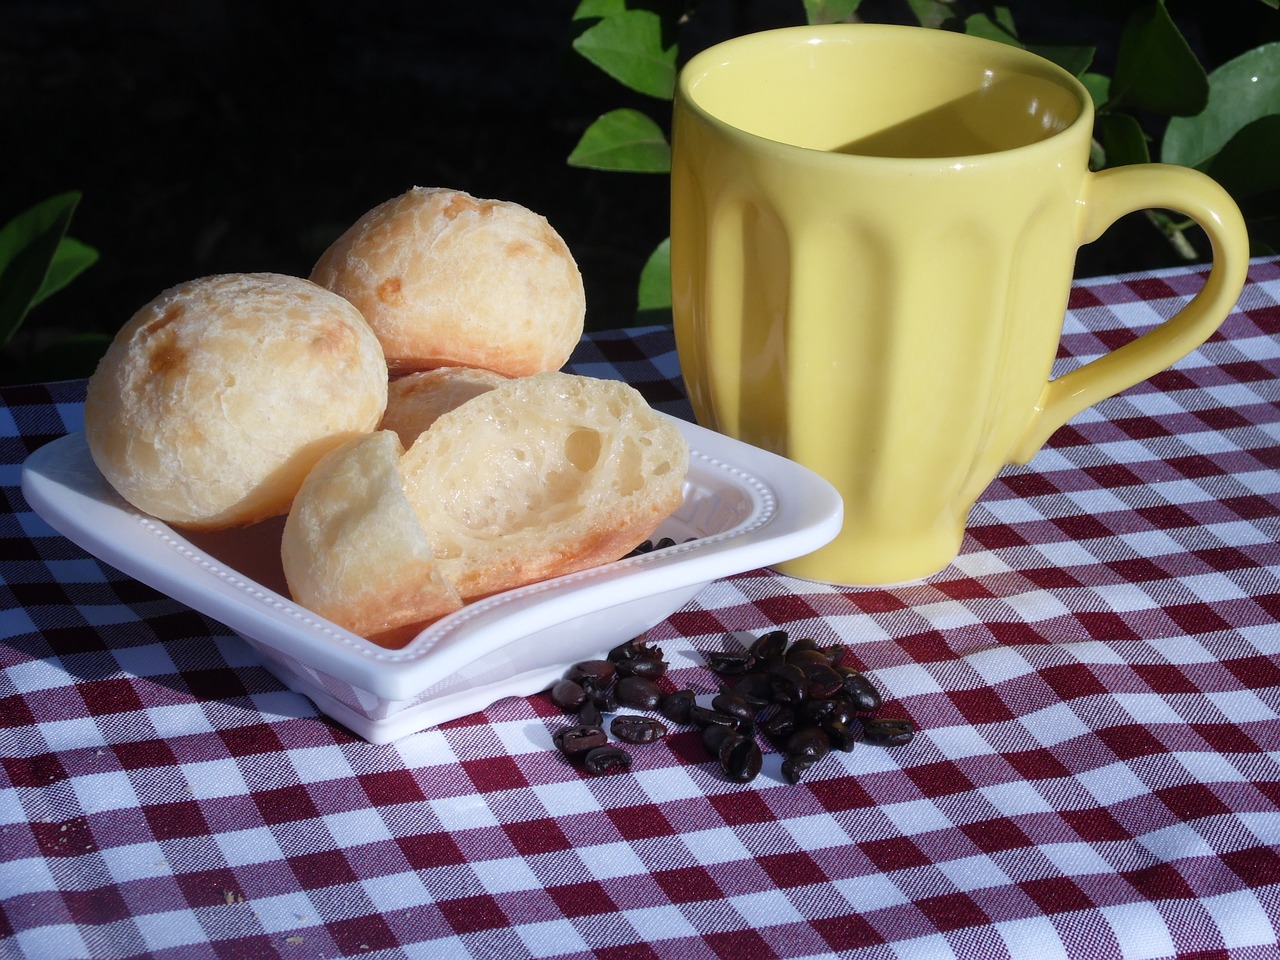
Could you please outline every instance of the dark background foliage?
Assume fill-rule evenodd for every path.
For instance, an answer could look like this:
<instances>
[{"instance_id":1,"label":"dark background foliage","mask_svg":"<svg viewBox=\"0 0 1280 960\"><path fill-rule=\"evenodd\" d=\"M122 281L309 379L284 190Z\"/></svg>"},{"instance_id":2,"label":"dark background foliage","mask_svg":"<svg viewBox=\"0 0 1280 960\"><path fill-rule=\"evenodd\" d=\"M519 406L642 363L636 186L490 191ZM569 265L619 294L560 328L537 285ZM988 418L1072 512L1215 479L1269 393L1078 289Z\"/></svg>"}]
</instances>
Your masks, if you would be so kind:
<instances>
[{"instance_id":1,"label":"dark background foliage","mask_svg":"<svg viewBox=\"0 0 1280 960\"><path fill-rule=\"evenodd\" d=\"M489 3L429 3L422 0L5 0L0 9L0 132L6 144L0 194L0 222L50 195L73 189L84 192L69 234L100 250L100 262L31 315L25 350L70 331L111 332L163 288L196 276L229 271L273 271L305 276L324 247L365 210L415 184L456 187L480 196L514 200L546 216L572 248L586 280L590 328L634 323L636 280L642 263L667 230L667 178L570 169L564 160L591 119L635 97L578 57L570 47L575 0L501 0ZM1077 0L1072 4L1014 1L1024 37L1102 43L1101 55L1135 0ZM724 36L804 20L800 0L702 0L680 40L682 59ZM1259 0L1213 0L1214 17L1190 17L1184 29L1209 68L1263 39L1275 23ZM1131 217L1083 252L1077 273L1091 275L1174 263L1174 255L1145 224ZM866 19L894 19L895 0L865 0ZM26 364L30 380L58 373Z\"/></svg>"}]
</instances>

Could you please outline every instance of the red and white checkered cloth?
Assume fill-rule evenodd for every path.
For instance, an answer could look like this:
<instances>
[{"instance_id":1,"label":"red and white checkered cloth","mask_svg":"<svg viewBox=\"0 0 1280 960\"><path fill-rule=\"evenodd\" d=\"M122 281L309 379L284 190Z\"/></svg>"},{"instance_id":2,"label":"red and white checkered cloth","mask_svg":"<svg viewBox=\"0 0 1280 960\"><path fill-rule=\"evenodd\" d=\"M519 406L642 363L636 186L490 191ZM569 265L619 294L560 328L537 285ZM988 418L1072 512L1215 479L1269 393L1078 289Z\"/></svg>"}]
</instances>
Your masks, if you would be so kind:
<instances>
[{"instance_id":1,"label":"red and white checkered cloth","mask_svg":"<svg viewBox=\"0 0 1280 960\"><path fill-rule=\"evenodd\" d=\"M154 958L697 958L848 957L860 960L1192 960L1275 960L1280 914L1280 259L1254 261L1249 287L1220 334L1174 368L1074 419L1028 467L1007 469L976 508L962 556L925 585L851 592L756 571L718 582L651 633L673 663L664 685L716 691L697 651L720 647L725 631L775 628L849 646L847 662L866 670L885 694L885 714L911 717L920 732L909 746L831 754L794 787L780 778L777 755L767 751L764 773L748 786L727 783L690 730L635 749L631 773L590 777L563 761L550 742L561 715L545 695L515 700L384 747L356 740L275 681L228 630L87 557L32 515L17 487L26 452L79 425L83 382L4 389L1 409L0 624L0 956L36 960ZM1204 279L1192 269L1077 283L1063 339L1064 365L1113 348L1177 309ZM654 328L591 336L574 357L577 371L628 378L659 407L685 413L669 331Z\"/></svg>"}]
</instances>

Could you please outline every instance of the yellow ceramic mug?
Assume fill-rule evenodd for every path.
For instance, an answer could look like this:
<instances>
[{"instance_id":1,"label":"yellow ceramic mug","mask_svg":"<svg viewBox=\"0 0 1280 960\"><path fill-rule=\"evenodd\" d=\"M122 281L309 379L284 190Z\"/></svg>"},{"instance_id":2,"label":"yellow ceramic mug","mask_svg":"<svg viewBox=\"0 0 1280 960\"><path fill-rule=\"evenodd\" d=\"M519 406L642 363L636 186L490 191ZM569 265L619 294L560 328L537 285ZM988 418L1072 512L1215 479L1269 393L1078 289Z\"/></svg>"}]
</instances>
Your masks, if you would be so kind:
<instances>
[{"instance_id":1,"label":"yellow ceramic mug","mask_svg":"<svg viewBox=\"0 0 1280 960\"><path fill-rule=\"evenodd\" d=\"M886 584L918 579L944 568L958 553L970 507L1006 463L1028 461L1054 430L1084 408L1161 370L1202 343L1224 319L1243 286L1248 260L1247 235L1237 206L1216 183L1189 168L1152 164L1088 172L1094 108L1082 84L1054 64L1018 48L940 30L867 24L778 29L732 39L696 55L681 72L674 111L671 245L675 332L683 375L700 423L803 463L832 481L844 497L845 526L833 544L782 566L793 575L845 584ZM1168 207L1194 217L1213 241L1214 263L1206 286L1192 303L1151 333L1051 381L1077 249L1124 213Z\"/></svg>"}]
</instances>

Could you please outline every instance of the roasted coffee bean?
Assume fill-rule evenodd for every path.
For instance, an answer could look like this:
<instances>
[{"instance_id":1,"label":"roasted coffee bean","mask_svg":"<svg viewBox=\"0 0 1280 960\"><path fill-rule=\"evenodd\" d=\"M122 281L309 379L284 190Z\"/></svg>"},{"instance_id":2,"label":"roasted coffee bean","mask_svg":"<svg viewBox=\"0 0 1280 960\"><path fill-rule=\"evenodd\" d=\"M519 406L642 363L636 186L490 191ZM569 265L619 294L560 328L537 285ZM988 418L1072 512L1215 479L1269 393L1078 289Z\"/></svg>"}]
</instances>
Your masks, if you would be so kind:
<instances>
[{"instance_id":1,"label":"roasted coffee bean","mask_svg":"<svg viewBox=\"0 0 1280 960\"><path fill-rule=\"evenodd\" d=\"M792 785L797 784L815 761L802 757L785 757L780 769L785 780Z\"/></svg>"},{"instance_id":2,"label":"roasted coffee bean","mask_svg":"<svg viewBox=\"0 0 1280 960\"><path fill-rule=\"evenodd\" d=\"M616 673L615 665L607 660L596 659L578 662L567 669L564 675L565 678L580 683L584 680L589 679L599 688L607 687L614 680Z\"/></svg>"},{"instance_id":3,"label":"roasted coffee bean","mask_svg":"<svg viewBox=\"0 0 1280 960\"><path fill-rule=\"evenodd\" d=\"M661 690L653 681L637 676L627 676L619 680L615 686L614 691L618 704L638 709L649 710L656 709L662 701L664 696Z\"/></svg>"},{"instance_id":4,"label":"roasted coffee bean","mask_svg":"<svg viewBox=\"0 0 1280 960\"><path fill-rule=\"evenodd\" d=\"M855 705L859 710L868 712L876 710L881 706L882 698L869 679L864 674L849 668L837 669L844 677L842 686L844 691L852 700Z\"/></svg>"},{"instance_id":5,"label":"roasted coffee bean","mask_svg":"<svg viewBox=\"0 0 1280 960\"><path fill-rule=\"evenodd\" d=\"M623 659L616 662L618 677L633 676L638 676L651 680L656 680L665 674L668 668L667 661L659 659Z\"/></svg>"},{"instance_id":6,"label":"roasted coffee bean","mask_svg":"<svg viewBox=\"0 0 1280 960\"><path fill-rule=\"evenodd\" d=\"M700 738L704 747L711 756L718 757L719 747L728 736L742 736L733 727L710 724L702 728Z\"/></svg>"},{"instance_id":7,"label":"roasted coffee bean","mask_svg":"<svg viewBox=\"0 0 1280 960\"><path fill-rule=\"evenodd\" d=\"M659 710L666 718L678 723L687 724L691 723L690 710L696 703L694 690L685 689L665 696L659 706Z\"/></svg>"},{"instance_id":8,"label":"roasted coffee bean","mask_svg":"<svg viewBox=\"0 0 1280 960\"><path fill-rule=\"evenodd\" d=\"M613 685L604 686L600 685L591 677L585 677L579 682L587 694L588 698L598 710L606 713L616 711L618 703Z\"/></svg>"},{"instance_id":9,"label":"roasted coffee bean","mask_svg":"<svg viewBox=\"0 0 1280 960\"><path fill-rule=\"evenodd\" d=\"M846 722L854 717L855 712L852 702L844 696L820 699L809 699L803 702L799 708L800 716L807 720L820 723L828 718Z\"/></svg>"},{"instance_id":10,"label":"roasted coffee bean","mask_svg":"<svg viewBox=\"0 0 1280 960\"><path fill-rule=\"evenodd\" d=\"M607 735L601 727L586 725L576 725L559 728L552 737L557 748L567 756L579 756L591 750L607 744Z\"/></svg>"},{"instance_id":11,"label":"roasted coffee bean","mask_svg":"<svg viewBox=\"0 0 1280 960\"><path fill-rule=\"evenodd\" d=\"M864 728L862 722L857 719L852 719L846 722L829 716L821 722L821 728L827 734L831 747L846 752L851 751L857 742L861 741L864 736Z\"/></svg>"},{"instance_id":12,"label":"roasted coffee bean","mask_svg":"<svg viewBox=\"0 0 1280 960\"><path fill-rule=\"evenodd\" d=\"M787 757L807 759L811 762L815 762L828 754L831 748L831 742L827 734L822 728L815 726L809 726L795 730L787 739L782 750Z\"/></svg>"},{"instance_id":13,"label":"roasted coffee bean","mask_svg":"<svg viewBox=\"0 0 1280 960\"><path fill-rule=\"evenodd\" d=\"M835 643L822 649L829 662L833 667L840 664L847 650L847 646L840 643Z\"/></svg>"},{"instance_id":14,"label":"roasted coffee bean","mask_svg":"<svg viewBox=\"0 0 1280 960\"><path fill-rule=\"evenodd\" d=\"M570 711L576 711L587 699L586 692L575 680L561 679L554 684L551 689L551 698L554 703L563 710Z\"/></svg>"},{"instance_id":15,"label":"roasted coffee bean","mask_svg":"<svg viewBox=\"0 0 1280 960\"><path fill-rule=\"evenodd\" d=\"M624 556L629 557L642 555L651 552L655 548L652 540L646 539L634 547Z\"/></svg>"},{"instance_id":16,"label":"roasted coffee bean","mask_svg":"<svg viewBox=\"0 0 1280 960\"><path fill-rule=\"evenodd\" d=\"M744 734L731 733L719 744L718 757L722 771L730 781L740 783L750 782L759 774L762 764L762 754L759 747L753 738Z\"/></svg>"},{"instance_id":17,"label":"roasted coffee bean","mask_svg":"<svg viewBox=\"0 0 1280 960\"><path fill-rule=\"evenodd\" d=\"M619 661L637 659L644 660L653 659L660 660L664 659L661 649L646 638L636 637L617 645L607 653L606 658L610 661L615 663Z\"/></svg>"},{"instance_id":18,"label":"roasted coffee bean","mask_svg":"<svg viewBox=\"0 0 1280 960\"><path fill-rule=\"evenodd\" d=\"M602 774L616 772L625 772L630 768L632 761L632 756L620 747L610 745L597 747L587 752L582 759L582 763L585 769L594 774Z\"/></svg>"},{"instance_id":19,"label":"roasted coffee bean","mask_svg":"<svg viewBox=\"0 0 1280 960\"><path fill-rule=\"evenodd\" d=\"M755 665L755 658L745 650L732 650L728 651L715 651L704 654L704 659L710 669L717 673L727 675L735 675L745 673Z\"/></svg>"},{"instance_id":20,"label":"roasted coffee bean","mask_svg":"<svg viewBox=\"0 0 1280 960\"><path fill-rule=\"evenodd\" d=\"M796 704L801 702L807 694L807 682L803 672L798 666L782 661L777 661L770 666L768 674L773 701L782 704Z\"/></svg>"},{"instance_id":21,"label":"roasted coffee bean","mask_svg":"<svg viewBox=\"0 0 1280 960\"><path fill-rule=\"evenodd\" d=\"M737 694L722 688L721 693L715 696L711 702L712 709L742 720L751 720L757 711L757 707L752 704L743 697Z\"/></svg>"},{"instance_id":22,"label":"roasted coffee bean","mask_svg":"<svg viewBox=\"0 0 1280 960\"><path fill-rule=\"evenodd\" d=\"M866 743L881 746L897 746L904 745L912 740L914 735L914 726L910 720L898 718L874 718L863 721L863 738Z\"/></svg>"},{"instance_id":23,"label":"roasted coffee bean","mask_svg":"<svg viewBox=\"0 0 1280 960\"><path fill-rule=\"evenodd\" d=\"M772 688L768 675L762 672L752 672L743 675L734 681L731 686L732 692L758 707L767 706L772 700Z\"/></svg>"},{"instance_id":24,"label":"roasted coffee bean","mask_svg":"<svg viewBox=\"0 0 1280 960\"><path fill-rule=\"evenodd\" d=\"M587 698L578 710L577 714L579 724L583 725L598 726L603 726L603 715L600 708L594 700Z\"/></svg>"},{"instance_id":25,"label":"roasted coffee bean","mask_svg":"<svg viewBox=\"0 0 1280 960\"><path fill-rule=\"evenodd\" d=\"M740 722L737 718L703 706L695 704L689 711L689 722L699 727L704 727L713 725L737 728Z\"/></svg>"},{"instance_id":26,"label":"roasted coffee bean","mask_svg":"<svg viewBox=\"0 0 1280 960\"><path fill-rule=\"evenodd\" d=\"M820 663L804 664L802 668L808 683L807 696L814 699L828 699L842 691L844 679L837 671L828 664L824 662Z\"/></svg>"},{"instance_id":27,"label":"roasted coffee bean","mask_svg":"<svg viewBox=\"0 0 1280 960\"><path fill-rule=\"evenodd\" d=\"M788 635L785 630L774 630L761 635L749 645L749 652L758 660L766 661L774 658L783 656L787 647Z\"/></svg>"},{"instance_id":28,"label":"roasted coffee bean","mask_svg":"<svg viewBox=\"0 0 1280 960\"><path fill-rule=\"evenodd\" d=\"M762 731L772 740L776 742L784 742L797 728L797 719L793 710L786 707L781 707L765 718L761 724Z\"/></svg>"},{"instance_id":29,"label":"roasted coffee bean","mask_svg":"<svg viewBox=\"0 0 1280 960\"><path fill-rule=\"evenodd\" d=\"M662 537L655 543L655 549L664 549L676 545L676 541L670 537Z\"/></svg>"},{"instance_id":30,"label":"roasted coffee bean","mask_svg":"<svg viewBox=\"0 0 1280 960\"><path fill-rule=\"evenodd\" d=\"M653 718L635 715L618 715L612 721L609 728L614 737L629 744L641 744L655 742L665 736L668 731L665 725Z\"/></svg>"},{"instance_id":31,"label":"roasted coffee bean","mask_svg":"<svg viewBox=\"0 0 1280 960\"><path fill-rule=\"evenodd\" d=\"M808 637L802 637L791 641L785 653L788 659L798 655L803 655L810 651L819 651L819 646L815 639Z\"/></svg>"}]
</instances>

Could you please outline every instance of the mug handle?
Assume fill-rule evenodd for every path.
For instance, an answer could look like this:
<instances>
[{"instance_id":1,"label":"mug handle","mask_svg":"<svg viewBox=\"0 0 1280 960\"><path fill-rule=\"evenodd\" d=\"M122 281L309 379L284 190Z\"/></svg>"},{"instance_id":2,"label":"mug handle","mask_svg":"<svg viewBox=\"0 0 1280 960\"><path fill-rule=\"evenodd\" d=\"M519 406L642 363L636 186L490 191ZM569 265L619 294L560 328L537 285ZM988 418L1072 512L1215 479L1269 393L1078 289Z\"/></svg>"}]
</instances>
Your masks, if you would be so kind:
<instances>
[{"instance_id":1,"label":"mug handle","mask_svg":"<svg viewBox=\"0 0 1280 960\"><path fill-rule=\"evenodd\" d=\"M1245 282L1249 263L1248 237L1242 214L1231 196L1212 179L1198 171L1180 165L1153 163L1124 166L1089 174L1082 200L1081 244L1097 239L1112 222L1126 214L1150 208L1170 208L1190 216L1209 236L1213 253L1212 268L1204 286L1181 311L1140 337L1047 383L1028 425L1011 454L1011 463L1026 464L1055 431L1082 410L1163 370L1202 344L1222 323L1236 303Z\"/></svg>"}]
</instances>

